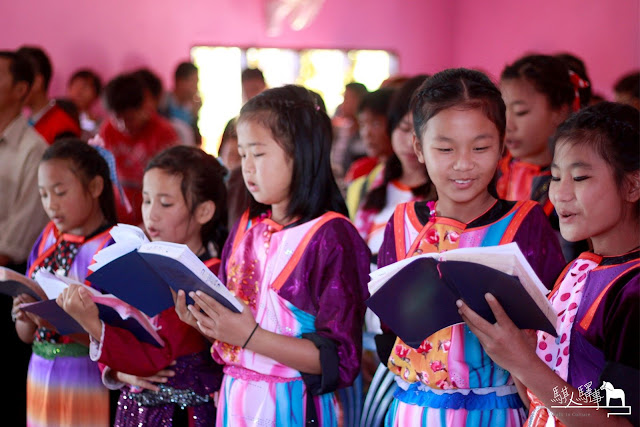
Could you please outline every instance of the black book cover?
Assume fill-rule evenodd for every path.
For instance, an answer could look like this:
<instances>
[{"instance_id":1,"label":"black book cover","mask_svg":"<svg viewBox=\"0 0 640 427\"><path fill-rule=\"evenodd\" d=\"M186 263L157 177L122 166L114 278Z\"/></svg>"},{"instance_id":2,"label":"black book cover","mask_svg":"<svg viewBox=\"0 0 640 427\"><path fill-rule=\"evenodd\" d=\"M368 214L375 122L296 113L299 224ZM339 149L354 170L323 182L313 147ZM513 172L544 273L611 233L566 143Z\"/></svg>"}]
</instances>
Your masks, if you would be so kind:
<instances>
[{"instance_id":1,"label":"black book cover","mask_svg":"<svg viewBox=\"0 0 640 427\"><path fill-rule=\"evenodd\" d=\"M495 318L484 296L488 292L492 293L503 307L509 316L519 328L543 330L557 337L555 327L544 314L521 284L518 278L481 264L462 261L449 261L439 262L432 258L417 258L390 277L385 284L366 301L366 305L408 345L417 348L427 337L444 328L462 322L456 303L456 299L461 299L475 311L489 322L494 323Z\"/></svg>"}]
</instances>

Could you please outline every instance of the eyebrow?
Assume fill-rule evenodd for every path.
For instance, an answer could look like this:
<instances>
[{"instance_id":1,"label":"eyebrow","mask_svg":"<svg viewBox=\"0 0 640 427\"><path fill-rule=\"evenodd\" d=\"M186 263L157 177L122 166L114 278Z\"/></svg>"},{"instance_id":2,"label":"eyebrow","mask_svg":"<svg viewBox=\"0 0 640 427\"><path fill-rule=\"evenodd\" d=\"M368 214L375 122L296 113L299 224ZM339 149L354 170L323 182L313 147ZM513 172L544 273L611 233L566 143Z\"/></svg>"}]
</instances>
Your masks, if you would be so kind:
<instances>
[{"instance_id":1,"label":"eyebrow","mask_svg":"<svg viewBox=\"0 0 640 427\"><path fill-rule=\"evenodd\" d=\"M265 145L264 143L259 141L254 141L256 142L251 142L244 144L238 143L238 147L250 147L260 145Z\"/></svg>"},{"instance_id":2,"label":"eyebrow","mask_svg":"<svg viewBox=\"0 0 640 427\"><path fill-rule=\"evenodd\" d=\"M575 162L570 164L567 169L574 169L578 168L593 169L592 165L584 162ZM550 167L553 168L559 169L559 166L554 162L553 161Z\"/></svg>"},{"instance_id":3,"label":"eyebrow","mask_svg":"<svg viewBox=\"0 0 640 427\"><path fill-rule=\"evenodd\" d=\"M174 197L174 195L167 193L159 193L155 195L158 197ZM143 195L149 195L149 192L147 191L143 191Z\"/></svg>"},{"instance_id":4,"label":"eyebrow","mask_svg":"<svg viewBox=\"0 0 640 427\"><path fill-rule=\"evenodd\" d=\"M61 186L65 184L61 182L57 182L50 186L49 187L49 188L54 189L59 186ZM44 186L38 185L39 190L40 189L47 188L47 186Z\"/></svg>"},{"instance_id":5,"label":"eyebrow","mask_svg":"<svg viewBox=\"0 0 640 427\"><path fill-rule=\"evenodd\" d=\"M443 135L436 135L434 139L441 142L446 142L453 143L454 141L453 139ZM494 136L490 134L481 134L479 135L478 135L473 138L473 142L475 142L479 140L488 139L492 138Z\"/></svg>"}]
</instances>

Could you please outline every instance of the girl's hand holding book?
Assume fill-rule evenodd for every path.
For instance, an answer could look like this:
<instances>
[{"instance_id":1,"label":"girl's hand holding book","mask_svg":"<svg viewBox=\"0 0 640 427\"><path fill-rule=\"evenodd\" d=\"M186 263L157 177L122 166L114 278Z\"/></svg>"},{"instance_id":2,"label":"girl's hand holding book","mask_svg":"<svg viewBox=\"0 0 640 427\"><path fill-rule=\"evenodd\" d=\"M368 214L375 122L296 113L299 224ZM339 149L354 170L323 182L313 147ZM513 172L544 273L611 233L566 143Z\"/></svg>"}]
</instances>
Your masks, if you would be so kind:
<instances>
[{"instance_id":1,"label":"girl's hand holding book","mask_svg":"<svg viewBox=\"0 0 640 427\"><path fill-rule=\"evenodd\" d=\"M257 328L257 324L250 309L246 306L241 313L235 313L225 307L213 298L202 292L198 291L189 294L193 299L196 304L188 306L188 310L195 319L198 328L202 334L209 338L221 341L235 346L246 347L250 338L255 334Z\"/></svg>"},{"instance_id":2,"label":"girl's hand holding book","mask_svg":"<svg viewBox=\"0 0 640 427\"><path fill-rule=\"evenodd\" d=\"M176 313L180 319L180 320L196 329L199 329L196 318L195 317L188 308L186 302L186 295L184 290L180 290L176 293L172 288L171 292L174 300L175 308Z\"/></svg>"},{"instance_id":3,"label":"girl's hand holding book","mask_svg":"<svg viewBox=\"0 0 640 427\"><path fill-rule=\"evenodd\" d=\"M469 328L479 340L483 348L494 362L511 373L518 378L535 364L534 362L539 360L535 352L536 339L534 331L519 329L508 316L500 304L492 294L488 293L484 296L496 319L496 323L492 324L479 315L461 300L457 301L459 313Z\"/></svg>"},{"instance_id":4,"label":"girl's hand holding book","mask_svg":"<svg viewBox=\"0 0 640 427\"><path fill-rule=\"evenodd\" d=\"M19 308L21 304L36 302L36 299L31 296L27 294L21 294L14 298L11 313L12 318L16 323L16 321L29 322L37 324L38 317Z\"/></svg>"},{"instance_id":5,"label":"girl's hand holding book","mask_svg":"<svg viewBox=\"0 0 640 427\"><path fill-rule=\"evenodd\" d=\"M57 304L62 308L78 322L93 338L100 341L102 333L102 323L99 317L99 311L96 303L92 300L90 292L82 286L71 284L65 289L64 289L56 299Z\"/></svg>"}]
</instances>

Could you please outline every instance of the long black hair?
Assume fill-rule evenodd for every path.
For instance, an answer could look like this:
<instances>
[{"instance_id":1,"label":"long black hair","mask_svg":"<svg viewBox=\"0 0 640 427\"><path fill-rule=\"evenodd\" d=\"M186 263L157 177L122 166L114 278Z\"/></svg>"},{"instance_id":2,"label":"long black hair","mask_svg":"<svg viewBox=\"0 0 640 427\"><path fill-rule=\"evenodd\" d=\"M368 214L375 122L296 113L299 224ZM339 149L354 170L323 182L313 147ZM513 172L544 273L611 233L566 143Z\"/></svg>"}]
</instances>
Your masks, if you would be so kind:
<instances>
[{"instance_id":1,"label":"long black hair","mask_svg":"<svg viewBox=\"0 0 640 427\"><path fill-rule=\"evenodd\" d=\"M157 168L169 174L182 177L181 192L192 215L202 202L210 200L215 204L215 212L211 219L202 226L200 233L203 244L212 243L216 246L218 253L220 253L228 235L227 222L228 209L227 204L227 190L224 180L226 169L220 164L216 158L208 154L198 147L180 145L166 148L151 159L145 168L145 172Z\"/></svg>"},{"instance_id":2,"label":"long black hair","mask_svg":"<svg viewBox=\"0 0 640 427\"><path fill-rule=\"evenodd\" d=\"M99 197L99 204L102 212L109 224L112 225L117 223L117 219L115 199L112 182L110 178L110 172L109 167L106 161L97 150L82 140L74 137L75 138L62 138L57 140L44 151L41 162L57 159L68 160L73 164L72 172L77 175L80 179L84 188L88 189L89 184L94 177L99 176L103 179L103 190Z\"/></svg>"},{"instance_id":3,"label":"long black hair","mask_svg":"<svg viewBox=\"0 0 640 427\"><path fill-rule=\"evenodd\" d=\"M287 85L277 88L269 89L252 98L242 107L238 120L238 125L243 122L256 121L270 130L274 139L293 160L293 173L290 191L290 200L286 215L292 218L300 218L296 223L302 223L320 216L328 211L332 211L347 215L346 205L333 175L329 158L332 141L332 126L329 118L318 100L318 96L305 88L297 85ZM249 209L252 217L268 211L269 206L257 202L251 196Z\"/></svg>"},{"instance_id":4,"label":"long black hair","mask_svg":"<svg viewBox=\"0 0 640 427\"><path fill-rule=\"evenodd\" d=\"M410 112L410 107L411 99L414 93L429 76L425 74L421 74L413 77L408 80L399 88L393 93L387 114L388 134L392 137L394 131L400 124L405 115ZM383 183L369 191L364 199L363 208L368 210L381 211L387 203L387 184L401 177L403 172L402 165L398 157L394 152L386 161L384 170ZM427 175L427 182L411 189L414 196L424 198L428 197L432 190L432 185Z\"/></svg>"}]
</instances>

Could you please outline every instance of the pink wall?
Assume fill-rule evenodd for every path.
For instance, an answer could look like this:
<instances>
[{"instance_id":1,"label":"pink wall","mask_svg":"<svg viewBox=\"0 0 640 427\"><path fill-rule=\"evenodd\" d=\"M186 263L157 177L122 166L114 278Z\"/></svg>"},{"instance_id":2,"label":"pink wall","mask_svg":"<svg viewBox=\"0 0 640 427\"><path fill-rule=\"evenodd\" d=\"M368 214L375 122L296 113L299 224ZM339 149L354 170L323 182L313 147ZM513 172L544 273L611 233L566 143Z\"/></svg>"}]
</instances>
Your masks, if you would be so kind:
<instances>
[{"instance_id":1,"label":"pink wall","mask_svg":"<svg viewBox=\"0 0 640 427\"><path fill-rule=\"evenodd\" d=\"M595 91L612 100L614 83L622 74L640 67L640 0L542 0L530 1L496 0L483 1L469 0L458 0L454 3L455 29L452 47L454 65L482 68L498 78L505 65L512 62L527 51L549 54L567 50L584 60Z\"/></svg>"},{"instance_id":2,"label":"pink wall","mask_svg":"<svg viewBox=\"0 0 640 427\"><path fill-rule=\"evenodd\" d=\"M151 67L169 83L175 64L189 56L189 49L194 45L219 45L295 47L380 48L394 50L400 57L402 71L412 73L427 69L438 69L448 65L450 39L420 48L420 55L413 50L423 40L442 39L442 34L447 34L451 23L439 18L434 24L424 25L422 16L446 17L449 7L444 2L432 1L417 3L414 9L391 6L387 0L326 0L320 12L310 26L299 32L285 29L279 37L271 38L265 35L264 10L265 0L119 0L97 1L65 0L23 0L4 4L0 9L0 48L16 48L22 44L38 44L46 48L54 62L53 94L61 93L69 76L78 66L93 66L106 80L121 71L143 65Z\"/></svg>"},{"instance_id":3,"label":"pink wall","mask_svg":"<svg viewBox=\"0 0 640 427\"><path fill-rule=\"evenodd\" d=\"M190 47L197 44L293 47L381 48L393 50L399 55L402 73L433 72L449 66L479 67L498 76L503 66L527 50L537 50L545 54L567 49L585 58L596 90L610 97L610 87L619 75L640 65L639 0L540 0L533 2L506 0L431 0L409 1L368 0L326 0L319 14L309 27L299 32L285 29L279 37L270 38L265 35L264 12L265 0L119 0L97 1L65 0L22 0L4 3L0 8L0 48L13 49L22 44L38 44L46 48L54 62L53 95L62 94L67 77L78 67L91 66L107 79L124 70L143 65L156 70L167 83L177 62L188 57Z\"/></svg>"}]
</instances>

